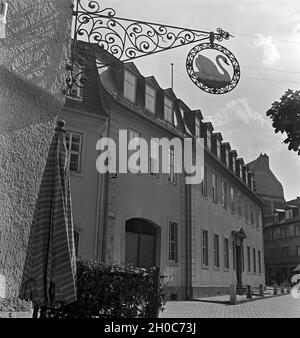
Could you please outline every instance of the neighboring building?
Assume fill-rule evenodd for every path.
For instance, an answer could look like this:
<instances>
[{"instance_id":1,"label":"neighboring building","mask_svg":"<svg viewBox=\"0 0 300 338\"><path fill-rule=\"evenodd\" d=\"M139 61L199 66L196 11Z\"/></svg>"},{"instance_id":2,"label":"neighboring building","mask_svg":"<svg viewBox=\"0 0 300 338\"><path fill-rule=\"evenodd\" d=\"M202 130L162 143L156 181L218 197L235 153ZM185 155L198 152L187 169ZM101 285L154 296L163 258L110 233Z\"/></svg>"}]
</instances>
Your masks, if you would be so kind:
<instances>
[{"instance_id":1,"label":"neighboring building","mask_svg":"<svg viewBox=\"0 0 300 338\"><path fill-rule=\"evenodd\" d=\"M262 203L255 193L252 176L235 150L231 150L228 142L222 142L222 133L214 133L212 124L204 121L200 110L191 110L184 102L177 98L172 89L162 89L153 76L143 77L133 62L124 64L120 63L98 72L100 104L92 115L81 112L88 99L83 99L83 107L80 100L72 99L72 108L66 105L63 116L67 119L66 129L76 136L78 132L84 135L90 135L93 121L93 135L86 143L85 153L81 159L81 165L87 168L79 175L74 174L72 178L72 191L75 225L80 231L78 252L84 258L93 258L103 262L123 265L128 264L145 268L155 265L160 267L161 271L166 278L168 297L172 299L190 299L202 296L228 293L229 286L236 283L257 286L264 283L264 277L262 223ZM185 185L185 175L173 172L177 156L171 146L167 154L171 170L169 174L155 173L156 160L162 161L162 156L158 159L151 159L149 163L150 174L135 173L102 175L99 185L101 201L97 204L92 201L97 191L86 187L86 194L81 193L87 185L96 187L96 161L95 141L103 124L102 116L108 118L104 135L114 139L118 150L129 155L126 144L119 144L119 131L127 131L127 142L138 136L148 140L152 138L188 138L203 137L205 141L204 167L205 179L203 183L196 185ZM96 55L98 61L111 58L104 50L97 50ZM95 219L90 215L97 215L101 220L101 224ZM120 163L117 156L117 168ZM90 165L86 165L88 157Z\"/></svg>"},{"instance_id":2,"label":"neighboring building","mask_svg":"<svg viewBox=\"0 0 300 338\"><path fill-rule=\"evenodd\" d=\"M298 200L298 206L293 205L291 202L284 203L281 208L276 208L274 211L274 215L268 217L264 226L265 261L266 269L266 282L271 283L275 281L279 283L286 281L291 281L291 277L293 274L293 270L300 264L300 197Z\"/></svg>"},{"instance_id":3,"label":"neighboring building","mask_svg":"<svg viewBox=\"0 0 300 338\"><path fill-rule=\"evenodd\" d=\"M254 172L255 179L256 191L259 196L263 201L265 205L264 210L264 215L272 215L275 207L285 202L284 195L283 187L270 168L269 162L269 158L267 154L260 154L260 156L255 160L248 163L248 168Z\"/></svg>"},{"instance_id":4,"label":"neighboring building","mask_svg":"<svg viewBox=\"0 0 300 338\"><path fill-rule=\"evenodd\" d=\"M293 271L300 262L300 198L286 202L284 198L284 194L282 185L272 172L269 166L269 157L265 154L261 154L258 158L248 164L249 168L254 172L256 191L265 204L264 226L264 242L266 277L266 282L270 284L274 282L281 283L285 281L290 281Z\"/></svg>"}]
</instances>

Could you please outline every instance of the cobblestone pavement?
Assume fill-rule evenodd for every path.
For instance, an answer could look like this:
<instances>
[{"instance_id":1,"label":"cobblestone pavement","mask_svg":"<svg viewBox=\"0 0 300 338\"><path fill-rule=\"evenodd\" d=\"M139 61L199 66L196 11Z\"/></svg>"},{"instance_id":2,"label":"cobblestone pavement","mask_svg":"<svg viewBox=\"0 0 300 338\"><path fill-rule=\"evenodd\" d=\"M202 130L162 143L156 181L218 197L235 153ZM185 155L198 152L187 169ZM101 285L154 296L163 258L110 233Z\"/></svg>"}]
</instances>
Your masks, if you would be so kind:
<instances>
[{"instance_id":1,"label":"cobblestone pavement","mask_svg":"<svg viewBox=\"0 0 300 338\"><path fill-rule=\"evenodd\" d=\"M235 305L231 305L205 302L203 301L172 301L166 303L165 310L160 314L159 318L300 318L300 298L296 299L289 294L288 295L284 295L251 301Z\"/></svg>"}]
</instances>

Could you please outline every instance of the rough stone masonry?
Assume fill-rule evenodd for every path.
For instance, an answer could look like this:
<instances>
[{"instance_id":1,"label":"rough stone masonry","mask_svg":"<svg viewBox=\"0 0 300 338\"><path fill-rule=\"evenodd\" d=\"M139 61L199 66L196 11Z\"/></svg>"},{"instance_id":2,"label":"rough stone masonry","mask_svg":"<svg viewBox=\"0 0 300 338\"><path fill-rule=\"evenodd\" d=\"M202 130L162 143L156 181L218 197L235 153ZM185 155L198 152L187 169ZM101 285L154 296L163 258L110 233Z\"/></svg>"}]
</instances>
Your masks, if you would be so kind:
<instances>
[{"instance_id":1,"label":"rough stone masonry","mask_svg":"<svg viewBox=\"0 0 300 338\"><path fill-rule=\"evenodd\" d=\"M0 306L1 310L5 310L5 304L12 304L18 293L26 252L29 232L33 215L34 206L54 129L57 117L64 103L65 97L63 93L66 72L65 68L70 52L71 36L72 0L6 0L7 4L6 29L5 37L0 39Z\"/></svg>"}]
</instances>

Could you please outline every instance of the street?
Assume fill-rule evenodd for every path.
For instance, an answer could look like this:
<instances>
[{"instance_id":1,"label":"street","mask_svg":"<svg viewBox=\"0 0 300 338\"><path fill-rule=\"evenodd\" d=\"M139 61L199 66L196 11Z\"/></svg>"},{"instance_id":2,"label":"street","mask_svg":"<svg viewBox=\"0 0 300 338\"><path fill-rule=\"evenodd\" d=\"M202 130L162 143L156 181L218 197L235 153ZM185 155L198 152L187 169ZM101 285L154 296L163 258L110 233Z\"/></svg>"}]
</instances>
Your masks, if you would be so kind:
<instances>
[{"instance_id":1,"label":"street","mask_svg":"<svg viewBox=\"0 0 300 338\"><path fill-rule=\"evenodd\" d=\"M231 305L201 301L172 301L166 303L165 310L160 314L159 318L300 318L300 298L296 299L289 294L288 295L284 295L251 301L235 305Z\"/></svg>"}]
</instances>

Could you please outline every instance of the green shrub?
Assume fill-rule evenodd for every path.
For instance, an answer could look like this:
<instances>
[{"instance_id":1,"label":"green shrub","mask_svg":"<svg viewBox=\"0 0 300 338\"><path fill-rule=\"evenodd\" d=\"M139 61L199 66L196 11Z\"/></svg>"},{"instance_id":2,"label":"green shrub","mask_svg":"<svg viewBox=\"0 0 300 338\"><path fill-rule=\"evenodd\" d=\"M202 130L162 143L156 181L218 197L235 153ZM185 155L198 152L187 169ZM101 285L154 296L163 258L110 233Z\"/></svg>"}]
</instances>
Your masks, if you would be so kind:
<instances>
[{"instance_id":1,"label":"green shrub","mask_svg":"<svg viewBox=\"0 0 300 338\"><path fill-rule=\"evenodd\" d=\"M116 265L112 266L102 265L96 262L84 261L78 261L77 266L77 301L70 304L55 308L47 309L47 317L60 318L152 318L157 316L159 311L163 311L163 307L165 303L164 296L164 291L159 282L160 278L159 271L155 268L148 270L137 268L122 268Z\"/></svg>"}]
</instances>

